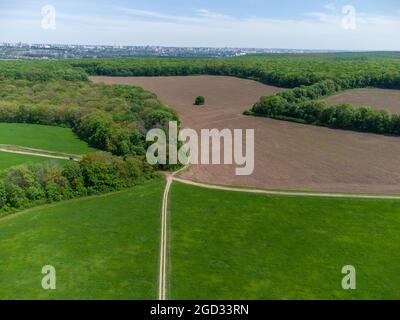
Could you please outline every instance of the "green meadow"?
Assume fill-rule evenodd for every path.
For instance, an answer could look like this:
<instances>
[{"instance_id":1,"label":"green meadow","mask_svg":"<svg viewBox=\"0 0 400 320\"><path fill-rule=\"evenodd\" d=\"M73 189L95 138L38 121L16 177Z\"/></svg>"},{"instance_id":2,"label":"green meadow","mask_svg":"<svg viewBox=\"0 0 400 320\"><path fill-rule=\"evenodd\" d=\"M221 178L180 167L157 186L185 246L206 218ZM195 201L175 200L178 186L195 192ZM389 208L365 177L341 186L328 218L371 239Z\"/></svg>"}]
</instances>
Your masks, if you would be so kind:
<instances>
[{"instance_id":1,"label":"green meadow","mask_svg":"<svg viewBox=\"0 0 400 320\"><path fill-rule=\"evenodd\" d=\"M54 162L62 164L67 162L67 160L56 159L52 159L44 157L35 156L20 154L16 154L5 152L1 152L0 150L0 171L7 169L14 166L25 164L31 164L47 162Z\"/></svg>"},{"instance_id":2,"label":"green meadow","mask_svg":"<svg viewBox=\"0 0 400 320\"><path fill-rule=\"evenodd\" d=\"M173 299L396 299L400 298L400 201L390 200L370 200L272 196L211 190L175 183L172 188L169 229L169 247L168 298ZM342 289L341 283L344 276L341 272L344 265L353 265L357 272L356 279L357 289L348 291Z\"/></svg>"},{"instance_id":3,"label":"green meadow","mask_svg":"<svg viewBox=\"0 0 400 320\"><path fill-rule=\"evenodd\" d=\"M81 140L68 128L31 124L4 123L0 123L0 144L14 145L33 148L79 155L88 153L96 150L90 147L89 147L87 143Z\"/></svg>"},{"instance_id":4,"label":"green meadow","mask_svg":"<svg viewBox=\"0 0 400 320\"><path fill-rule=\"evenodd\" d=\"M161 202L164 184L163 180L155 180L126 191L96 197L74 200L37 208L0 219L0 299L155 299L157 296ZM41 270L44 265L51 265L56 268L57 284L56 290L43 290L41 286L42 275Z\"/></svg>"}]
</instances>

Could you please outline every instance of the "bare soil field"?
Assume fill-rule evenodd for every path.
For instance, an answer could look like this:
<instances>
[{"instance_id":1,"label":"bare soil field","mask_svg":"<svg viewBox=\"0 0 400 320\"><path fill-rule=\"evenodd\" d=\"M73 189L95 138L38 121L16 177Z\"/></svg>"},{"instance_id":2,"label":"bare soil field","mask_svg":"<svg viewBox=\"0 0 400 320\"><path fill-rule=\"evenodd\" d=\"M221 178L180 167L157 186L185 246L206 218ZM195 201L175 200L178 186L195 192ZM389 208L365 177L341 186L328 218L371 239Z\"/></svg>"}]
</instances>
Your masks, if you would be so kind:
<instances>
[{"instance_id":1,"label":"bare soil field","mask_svg":"<svg viewBox=\"0 0 400 320\"><path fill-rule=\"evenodd\" d=\"M187 77L91 77L92 81L110 84L128 84L140 86L155 93L167 104L177 111L184 123L184 127L196 129L255 129L255 172L250 176L235 176L235 165L194 165L180 174L181 178L212 184L240 186L248 186L269 189L335 192L394 194L400 194L400 138L332 129L262 118L245 116L241 114L263 95L271 95L284 89L264 85L253 81L227 77L203 76ZM204 95L208 103L203 107L193 106L195 96Z\"/></svg>"},{"instance_id":2,"label":"bare soil field","mask_svg":"<svg viewBox=\"0 0 400 320\"><path fill-rule=\"evenodd\" d=\"M393 113L400 113L400 90L380 89L366 89L356 89L345 92L337 95L331 96L324 100L330 105L338 104L343 103L347 103L351 104L355 106L367 106L371 107L375 109L385 109Z\"/></svg>"}]
</instances>

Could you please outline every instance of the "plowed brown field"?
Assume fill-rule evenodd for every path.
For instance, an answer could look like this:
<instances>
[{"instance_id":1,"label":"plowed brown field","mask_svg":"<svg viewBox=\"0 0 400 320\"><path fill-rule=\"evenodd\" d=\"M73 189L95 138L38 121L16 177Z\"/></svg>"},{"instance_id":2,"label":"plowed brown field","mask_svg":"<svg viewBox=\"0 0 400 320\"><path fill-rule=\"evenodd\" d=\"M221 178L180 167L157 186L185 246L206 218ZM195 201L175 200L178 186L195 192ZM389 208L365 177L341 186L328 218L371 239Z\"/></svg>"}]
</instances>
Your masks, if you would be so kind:
<instances>
[{"instance_id":1,"label":"plowed brown field","mask_svg":"<svg viewBox=\"0 0 400 320\"><path fill-rule=\"evenodd\" d=\"M274 120L270 119L244 116L242 112L249 107L263 95L271 95L283 89L264 85L253 81L227 77L195 76L191 77L92 77L92 81L110 84L127 84L141 86L156 93L164 102L176 110L183 121L185 127L196 129L255 129L255 172L250 176L235 176L235 165L194 165L181 174L182 178L203 182L224 185L250 186L271 189L323 191L327 192L400 193L400 138L338 130ZM208 104L202 108L193 106L195 96L204 95Z\"/></svg>"},{"instance_id":2,"label":"plowed brown field","mask_svg":"<svg viewBox=\"0 0 400 320\"><path fill-rule=\"evenodd\" d=\"M393 113L400 113L400 90L376 89L354 89L337 95L331 96L324 100L330 105L342 103L347 103L351 104L355 106L369 106L375 109L385 109Z\"/></svg>"}]
</instances>

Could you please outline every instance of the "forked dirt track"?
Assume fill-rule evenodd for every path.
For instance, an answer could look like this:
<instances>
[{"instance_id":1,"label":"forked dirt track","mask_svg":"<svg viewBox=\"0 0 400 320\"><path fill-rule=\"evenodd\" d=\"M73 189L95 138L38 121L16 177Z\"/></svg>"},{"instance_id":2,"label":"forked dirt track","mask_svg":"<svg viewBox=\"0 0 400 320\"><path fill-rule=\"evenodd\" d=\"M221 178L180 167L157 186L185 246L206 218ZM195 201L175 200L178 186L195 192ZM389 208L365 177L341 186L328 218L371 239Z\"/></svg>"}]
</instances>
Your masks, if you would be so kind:
<instances>
[{"instance_id":1,"label":"forked dirt track","mask_svg":"<svg viewBox=\"0 0 400 320\"><path fill-rule=\"evenodd\" d=\"M227 77L201 76L187 77L92 77L92 81L110 84L125 84L141 86L158 94L159 98L178 112L186 128L199 129L255 129L255 170L251 176L235 176L235 165L192 165L188 170L181 173L180 178L207 184L250 187L265 189L353 193L392 194L400 194L400 137L394 137L324 128L262 118L243 116L242 112L249 107L263 95L271 95L284 89L264 85L253 81ZM203 107L193 107L194 98L200 95L206 96L207 105Z\"/></svg>"}]
</instances>

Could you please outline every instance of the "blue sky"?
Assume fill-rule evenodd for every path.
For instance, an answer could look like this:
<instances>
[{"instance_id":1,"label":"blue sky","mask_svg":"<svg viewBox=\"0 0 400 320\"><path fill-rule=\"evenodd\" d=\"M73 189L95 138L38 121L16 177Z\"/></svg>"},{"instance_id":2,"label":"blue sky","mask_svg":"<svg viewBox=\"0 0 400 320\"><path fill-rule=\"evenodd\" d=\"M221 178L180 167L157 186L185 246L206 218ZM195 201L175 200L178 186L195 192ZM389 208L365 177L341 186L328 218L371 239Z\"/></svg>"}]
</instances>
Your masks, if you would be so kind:
<instances>
[{"instance_id":1,"label":"blue sky","mask_svg":"<svg viewBox=\"0 0 400 320\"><path fill-rule=\"evenodd\" d=\"M286 48L362 50L400 50L400 1L396 0L342 0L281 0L277 1L255 0L135 0L96 1L56 0L35 1L19 0L10 1L0 0L0 42L63 43L86 44L153 45L176 46L209 46ZM43 28L42 22L46 15L40 11L47 5L52 6L56 11L54 28Z\"/></svg>"}]
</instances>

